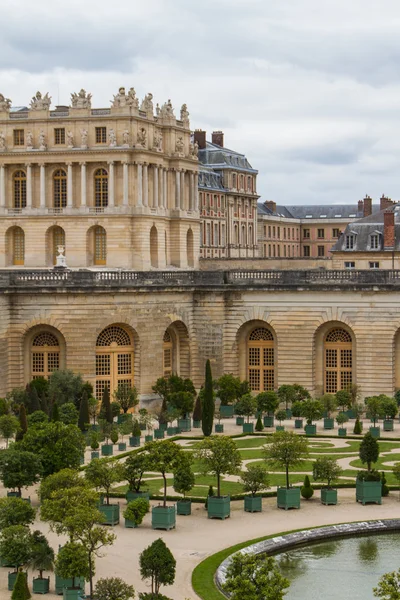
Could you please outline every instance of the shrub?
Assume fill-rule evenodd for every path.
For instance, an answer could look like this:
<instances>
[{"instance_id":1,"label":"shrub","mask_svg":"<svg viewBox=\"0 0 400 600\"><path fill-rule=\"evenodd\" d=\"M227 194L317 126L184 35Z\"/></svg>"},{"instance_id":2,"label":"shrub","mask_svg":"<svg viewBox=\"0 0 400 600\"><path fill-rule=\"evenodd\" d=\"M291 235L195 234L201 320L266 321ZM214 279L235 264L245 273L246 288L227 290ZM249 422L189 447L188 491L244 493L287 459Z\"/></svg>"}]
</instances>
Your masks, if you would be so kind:
<instances>
[{"instance_id":1,"label":"shrub","mask_svg":"<svg viewBox=\"0 0 400 600\"><path fill-rule=\"evenodd\" d=\"M384 472L382 470L381 474L382 490L382 496L385 497L389 495L389 487L387 486L387 482L386 477Z\"/></svg>"},{"instance_id":2,"label":"shrub","mask_svg":"<svg viewBox=\"0 0 400 600\"><path fill-rule=\"evenodd\" d=\"M113 427L111 431L110 438L112 443L115 444L117 443L119 435L118 433L118 429L115 427Z\"/></svg>"},{"instance_id":3,"label":"shrub","mask_svg":"<svg viewBox=\"0 0 400 600\"><path fill-rule=\"evenodd\" d=\"M373 481L381 481L381 477L379 472L375 470L367 471L363 470L358 472L357 476L357 480L362 481L370 482Z\"/></svg>"},{"instance_id":4,"label":"shrub","mask_svg":"<svg viewBox=\"0 0 400 600\"><path fill-rule=\"evenodd\" d=\"M353 433L357 435L361 435L362 433L362 424L359 419L360 418L357 418L355 423Z\"/></svg>"},{"instance_id":5,"label":"shrub","mask_svg":"<svg viewBox=\"0 0 400 600\"><path fill-rule=\"evenodd\" d=\"M140 572L142 579L151 579L151 590L152 594L158 594L161 585L173 585L175 578L176 560L162 539L159 538L141 552L139 559L140 565Z\"/></svg>"},{"instance_id":6,"label":"shrub","mask_svg":"<svg viewBox=\"0 0 400 600\"><path fill-rule=\"evenodd\" d=\"M135 437L141 437L141 431L140 426L138 420L135 419L134 423L133 421L132 432L132 436Z\"/></svg>"},{"instance_id":7,"label":"shrub","mask_svg":"<svg viewBox=\"0 0 400 600\"><path fill-rule=\"evenodd\" d=\"M206 363L205 376L205 380L203 400L202 409L202 429L204 436L210 436L212 432L214 417L215 408L215 404L213 386L211 364L208 359Z\"/></svg>"},{"instance_id":8,"label":"shrub","mask_svg":"<svg viewBox=\"0 0 400 600\"><path fill-rule=\"evenodd\" d=\"M312 486L311 485L310 480L308 475L305 476L303 487L302 485L301 490L301 494L303 498L307 500L311 498L314 494L314 490Z\"/></svg>"},{"instance_id":9,"label":"shrub","mask_svg":"<svg viewBox=\"0 0 400 600\"><path fill-rule=\"evenodd\" d=\"M270 484L269 475L264 465L253 465L249 464L246 471L242 472L240 482L242 483L245 493L250 492L253 497L254 497L256 493L270 488Z\"/></svg>"},{"instance_id":10,"label":"shrub","mask_svg":"<svg viewBox=\"0 0 400 600\"><path fill-rule=\"evenodd\" d=\"M138 498L133 500L128 503L127 507L123 513L124 518L130 521L133 521L137 525L141 524L145 515L149 512L150 506L149 501L144 498Z\"/></svg>"},{"instance_id":11,"label":"shrub","mask_svg":"<svg viewBox=\"0 0 400 600\"><path fill-rule=\"evenodd\" d=\"M369 431L364 436L359 448L359 455L360 459L363 464L367 464L367 470L371 472L371 467L372 463L376 463L379 457L379 445L377 441Z\"/></svg>"},{"instance_id":12,"label":"shrub","mask_svg":"<svg viewBox=\"0 0 400 600\"><path fill-rule=\"evenodd\" d=\"M16 579L11 597L11 600L30 600L31 596L28 586L26 573L19 569Z\"/></svg>"},{"instance_id":13,"label":"shrub","mask_svg":"<svg viewBox=\"0 0 400 600\"><path fill-rule=\"evenodd\" d=\"M135 596L135 591L133 586L127 584L121 579L117 577L111 577L109 578L102 578L97 581L94 592L94 595L97 600L132 600Z\"/></svg>"},{"instance_id":14,"label":"shrub","mask_svg":"<svg viewBox=\"0 0 400 600\"><path fill-rule=\"evenodd\" d=\"M340 427L341 427L348 421L348 417L345 413L341 412L336 417L336 421L339 426Z\"/></svg>"},{"instance_id":15,"label":"shrub","mask_svg":"<svg viewBox=\"0 0 400 600\"><path fill-rule=\"evenodd\" d=\"M256 425L255 428L256 431L259 432L263 431L264 428L263 423L261 417L261 415L259 415L257 419Z\"/></svg>"},{"instance_id":16,"label":"shrub","mask_svg":"<svg viewBox=\"0 0 400 600\"><path fill-rule=\"evenodd\" d=\"M296 418L297 418L301 417L302 407L302 402L298 401L292 404L292 415Z\"/></svg>"},{"instance_id":17,"label":"shrub","mask_svg":"<svg viewBox=\"0 0 400 600\"><path fill-rule=\"evenodd\" d=\"M90 446L93 451L96 451L99 447L99 437L97 432L96 431L92 431L90 435Z\"/></svg>"},{"instance_id":18,"label":"shrub","mask_svg":"<svg viewBox=\"0 0 400 600\"><path fill-rule=\"evenodd\" d=\"M205 507L207 510L208 506L208 497L213 496L214 496L214 492L213 487L211 484L209 487L207 496L205 502Z\"/></svg>"}]
</instances>

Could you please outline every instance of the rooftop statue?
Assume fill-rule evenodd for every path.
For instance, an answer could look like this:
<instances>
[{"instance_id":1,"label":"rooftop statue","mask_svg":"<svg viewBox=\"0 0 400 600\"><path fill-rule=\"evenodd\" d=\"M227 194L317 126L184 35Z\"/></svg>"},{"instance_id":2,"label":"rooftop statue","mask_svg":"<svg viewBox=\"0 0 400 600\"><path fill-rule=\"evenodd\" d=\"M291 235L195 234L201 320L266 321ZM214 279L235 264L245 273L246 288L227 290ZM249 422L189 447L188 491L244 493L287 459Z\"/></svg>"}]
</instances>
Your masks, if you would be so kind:
<instances>
[{"instance_id":1,"label":"rooftop statue","mask_svg":"<svg viewBox=\"0 0 400 600\"><path fill-rule=\"evenodd\" d=\"M153 94L151 93L147 93L141 104L140 110L141 110L147 113L147 114L151 113L152 116L153 114Z\"/></svg>"},{"instance_id":2,"label":"rooftop statue","mask_svg":"<svg viewBox=\"0 0 400 600\"><path fill-rule=\"evenodd\" d=\"M0 94L0 112L7 112L10 110L11 104L11 100L7 98L5 98L3 94Z\"/></svg>"},{"instance_id":3,"label":"rooftop statue","mask_svg":"<svg viewBox=\"0 0 400 600\"><path fill-rule=\"evenodd\" d=\"M181 122L182 120L184 124L189 124L189 113L187 109L187 105L185 104L183 104L181 108L180 115Z\"/></svg>"},{"instance_id":4,"label":"rooftop statue","mask_svg":"<svg viewBox=\"0 0 400 600\"><path fill-rule=\"evenodd\" d=\"M35 96L32 99L30 105L30 109L33 110L48 110L50 106L51 102L51 98L47 92L43 97L41 93L42 92L37 91Z\"/></svg>"},{"instance_id":5,"label":"rooftop statue","mask_svg":"<svg viewBox=\"0 0 400 600\"><path fill-rule=\"evenodd\" d=\"M88 93L83 89L82 89L77 93L72 93L71 96L71 103L73 108L83 109L87 108L91 108L91 102L92 94Z\"/></svg>"},{"instance_id":6,"label":"rooftop statue","mask_svg":"<svg viewBox=\"0 0 400 600\"><path fill-rule=\"evenodd\" d=\"M139 104L139 100L137 99L135 90L132 86L126 95L125 87L120 87L117 94L113 96L112 106L116 108L122 108L126 106L130 106L138 110Z\"/></svg>"},{"instance_id":7,"label":"rooftop statue","mask_svg":"<svg viewBox=\"0 0 400 600\"><path fill-rule=\"evenodd\" d=\"M168 99L168 101L162 105L160 112L160 116L164 118L165 117L174 117L174 110L170 99Z\"/></svg>"}]
</instances>

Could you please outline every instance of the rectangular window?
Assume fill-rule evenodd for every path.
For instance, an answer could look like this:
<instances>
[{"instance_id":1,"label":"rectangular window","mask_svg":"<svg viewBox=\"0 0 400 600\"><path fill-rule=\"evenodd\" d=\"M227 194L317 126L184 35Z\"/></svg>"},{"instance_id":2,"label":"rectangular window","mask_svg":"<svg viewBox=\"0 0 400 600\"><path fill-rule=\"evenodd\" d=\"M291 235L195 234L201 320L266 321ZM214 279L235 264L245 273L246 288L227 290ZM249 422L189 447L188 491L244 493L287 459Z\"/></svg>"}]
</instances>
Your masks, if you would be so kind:
<instances>
[{"instance_id":1,"label":"rectangular window","mask_svg":"<svg viewBox=\"0 0 400 600\"><path fill-rule=\"evenodd\" d=\"M277 236L279 240L280 238L280 227L277 227Z\"/></svg>"},{"instance_id":2,"label":"rectangular window","mask_svg":"<svg viewBox=\"0 0 400 600\"><path fill-rule=\"evenodd\" d=\"M15 129L13 132L13 136L14 146L23 146L24 144L24 130L22 129Z\"/></svg>"},{"instance_id":3,"label":"rectangular window","mask_svg":"<svg viewBox=\"0 0 400 600\"><path fill-rule=\"evenodd\" d=\"M306 239L310 239L310 229L304 229L303 232L303 238Z\"/></svg>"},{"instance_id":4,"label":"rectangular window","mask_svg":"<svg viewBox=\"0 0 400 600\"><path fill-rule=\"evenodd\" d=\"M349 261L344 263L345 269L354 269L355 267L355 262L351 261Z\"/></svg>"},{"instance_id":5,"label":"rectangular window","mask_svg":"<svg viewBox=\"0 0 400 600\"><path fill-rule=\"evenodd\" d=\"M283 231L283 236L285 240L286 238L286 228L284 228ZM290 234L290 229L289 232Z\"/></svg>"},{"instance_id":6,"label":"rectangular window","mask_svg":"<svg viewBox=\"0 0 400 600\"><path fill-rule=\"evenodd\" d=\"M218 224L214 224L214 246L218 246L219 244L219 228Z\"/></svg>"},{"instance_id":7,"label":"rectangular window","mask_svg":"<svg viewBox=\"0 0 400 600\"><path fill-rule=\"evenodd\" d=\"M95 130L95 138L96 144L105 144L107 141L107 134L106 127L96 127Z\"/></svg>"},{"instance_id":8,"label":"rectangular window","mask_svg":"<svg viewBox=\"0 0 400 600\"><path fill-rule=\"evenodd\" d=\"M211 228L210 223L207 223L206 226L206 246L210 246L211 240Z\"/></svg>"},{"instance_id":9,"label":"rectangular window","mask_svg":"<svg viewBox=\"0 0 400 600\"><path fill-rule=\"evenodd\" d=\"M273 227L273 235L274 239L276 235L276 230L274 225Z\"/></svg>"},{"instance_id":10,"label":"rectangular window","mask_svg":"<svg viewBox=\"0 0 400 600\"><path fill-rule=\"evenodd\" d=\"M379 249L379 238L378 234L372 234L370 237L370 248L373 249Z\"/></svg>"},{"instance_id":11,"label":"rectangular window","mask_svg":"<svg viewBox=\"0 0 400 600\"><path fill-rule=\"evenodd\" d=\"M354 249L355 243L355 236L351 234L346 236L346 249Z\"/></svg>"},{"instance_id":12,"label":"rectangular window","mask_svg":"<svg viewBox=\"0 0 400 600\"><path fill-rule=\"evenodd\" d=\"M318 246L318 257L324 257L325 255L325 247L323 246Z\"/></svg>"},{"instance_id":13,"label":"rectangular window","mask_svg":"<svg viewBox=\"0 0 400 600\"><path fill-rule=\"evenodd\" d=\"M325 235L324 237L324 231L326 230L322 229L318 229L318 238L320 239L324 239Z\"/></svg>"},{"instance_id":14,"label":"rectangular window","mask_svg":"<svg viewBox=\"0 0 400 600\"><path fill-rule=\"evenodd\" d=\"M226 243L225 238L225 226L223 223L221 226L221 244L224 248Z\"/></svg>"},{"instance_id":15,"label":"rectangular window","mask_svg":"<svg viewBox=\"0 0 400 600\"><path fill-rule=\"evenodd\" d=\"M304 246L303 249L303 256L306 257L310 257L310 246Z\"/></svg>"},{"instance_id":16,"label":"rectangular window","mask_svg":"<svg viewBox=\"0 0 400 600\"><path fill-rule=\"evenodd\" d=\"M278 257L280 257L280 245L277 246Z\"/></svg>"},{"instance_id":17,"label":"rectangular window","mask_svg":"<svg viewBox=\"0 0 400 600\"><path fill-rule=\"evenodd\" d=\"M291 239L291 235L290 228L288 228L288 239L290 240Z\"/></svg>"},{"instance_id":18,"label":"rectangular window","mask_svg":"<svg viewBox=\"0 0 400 600\"><path fill-rule=\"evenodd\" d=\"M268 226L268 237L271 238L271 226Z\"/></svg>"},{"instance_id":19,"label":"rectangular window","mask_svg":"<svg viewBox=\"0 0 400 600\"><path fill-rule=\"evenodd\" d=\"M338 238L340 234L340 230L338 228L334 228L333 231L332 236L333 234L333 238Z\"/></svg>"},{"instance_id":20,"label":"rectangular window","mask_svg":"<svg viewBox=\"0 0 400 600\"><path fill-rule=\"evenodd\" d=\"M374 262L369 262L369 268L372 269L379 269L379 262L373 261Z\"/></svg>"},{"instance_id":21,"label":"rectangular window","mask_svg":"<svg viewBox=\"0 0 400 600\"><path fill-rule=\"evenodd\" d=\"M65 144L65 129L63 128L58 128L54 129L54 141L55 145L61 145Z\"/></svg>"}]
</instances>

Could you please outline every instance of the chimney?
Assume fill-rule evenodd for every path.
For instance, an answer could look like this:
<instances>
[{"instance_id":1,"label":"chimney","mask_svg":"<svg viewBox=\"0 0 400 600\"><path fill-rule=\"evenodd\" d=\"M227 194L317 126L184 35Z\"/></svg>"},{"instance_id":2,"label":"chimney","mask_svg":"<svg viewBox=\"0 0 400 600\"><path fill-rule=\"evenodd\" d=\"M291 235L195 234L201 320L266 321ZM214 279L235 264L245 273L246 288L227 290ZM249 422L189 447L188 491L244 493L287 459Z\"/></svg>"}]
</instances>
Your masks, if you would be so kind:
<instances>
[{"instance_id":1,"label":"chimney","mask_svg":"<svg viewBox=\"0 0 400 600\"><path fill-rule=\"evenodd\" d=\"M394 249L395 245L395 215L393 210L387 209L384 213L384 250L390 250Z\"/></svg>"},{"instance_id":2,"label":"chimney","mask_svg":"<svg viewBox=\"0 0 400 600\"><path fill-rule=\"evenodd\" d=\"M364 217L370 216L372 213L372 198L367 195L366 195L363 202L364 211L363 214Z\"/></svg>"},{"instance_id":3,"label":"chimney","mask_svg":"<svg viewBox=\"0 0 400 600\"><path fill-rule=\"evenodd\" d=\"M213 132L212 133L212 143L221 147L224 147L224 133L221 131L215 131Z\"/></svg>"},{"instance_id":4,"label":"chimney","mask_svg":"<svg viewBox=\"0 0 400 600\"><path fill-rule=\"evenodd\" d=\"M364 204L363 200L359 200L358 203L358 213L363 214L363 210Z\"/></svg>"},{"instance_id":5,"label":"chimney","mask_svg":"<svg viewBox=\"0 0 400 600\"><path fill-rule=\"evenodd\" d=\"M194 140L198 145L200 150L206 148L206 131L200 130L201 129L196 129L194 133Z\"/></svg>"},{"instance_id":6,"label":"chimney","mask_svg":"<svg viewBox=\"0 0 400 600\"><path fill-rule=\"evenodd\" d=\"M276 212L276 202L272 201L265 201L264 204L265 207L269 209L274 213Z\"/></svg>"},{"instance_id":7,"label":"chimney","mask_svg":"<svg viewBox=\"0 0 400 600\"><path fill-rule=\"evenodd\" d=\"M380 210L386 210L386 209L391 207L394 203L391 199L382 194L382 196L380 199Z\"/></svg>"}]
</instances>

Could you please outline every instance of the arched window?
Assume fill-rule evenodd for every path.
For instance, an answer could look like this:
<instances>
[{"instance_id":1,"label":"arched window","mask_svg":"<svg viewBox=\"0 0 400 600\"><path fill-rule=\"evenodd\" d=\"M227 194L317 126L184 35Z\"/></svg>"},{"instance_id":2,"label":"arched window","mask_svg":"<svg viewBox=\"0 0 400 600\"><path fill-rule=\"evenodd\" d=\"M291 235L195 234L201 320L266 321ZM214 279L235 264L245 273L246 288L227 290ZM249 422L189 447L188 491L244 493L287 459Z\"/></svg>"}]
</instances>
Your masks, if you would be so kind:
<instances>
[{"instance_id":1,"label":"arched window","mask_svg":"<svg viewBox=\"0 0 400 600\"><path fill-rule=\"evenodd\" d=\"M334 328L327 333L324 344L324 359L325 371L324 376L325 386L325 393L335 393L339 390L346 389L352 382L352 339L350 334L342 328Z\"/></svg>"},{"instance_id":2,"label":"arched window","mask_svg":"<svg viewBox=\"0 0 400 600\"><path fill-rule=\"evenodd\" d=\"M248 340L248 360L247 369L250 386L253 391L266 391L273 390L275 386L275 366L274 339L271 331L263 327L258 327L250 333Z\"/></svg>"},{"instance_id":3,"label":"arched window","mask_svg":"<svg viewBox=\"0 0 400 600\"><path fill-rule=\"evenodd\" d=\"M31 379L35 379L39 377L49 378L50 374L60 368L60 349L59 342L55 335L47 331L45 331L36 335L33 339L31 349Z\"/></svg>"},{"instance_id":4,"label":"arched window","mask_svg":"<svg viewBox=\"0 0 400 600\"><path fill-rule=\"evenodd\" d=\"M103 208L108 206L108 172L102 168L95 171L94 177L95 203L95 207L99 208Z\"/></svg>"},{"instance_id":5,"label":"arched window","mask_svg":"<svg viewBox=\"0 0 400 600\"><path fill-rule=\"evenodd\" d=\"M19 227L14 227L12 234L12 265L24 265L25 240L25 235L23 230Z\"/></svg>"},{"instance_id":6,"label":"arched window","mask_svg":"<svg viewBox=\"0 0 400 600\"><path fill-rule=\"evenodd\" d=\"M167 331L166 331L163 338L163 376L168 377L172 375L173 351L173 344L171 334Z\"/></svg>"},{"instance_id":7,"label":"arched window","mask_svg":"<svg viewBox=\"0 0 400 600\"><path fill-rule=\"evenodd\" d=\"M122 327L118 325L111 325L102 331L97 338L96 347L96 399L101 400L103 392L106 387L109 389L111 395L120 385L132 387L134 380L134 345L130 334Z\"/></svg>"},{"instance_id":8,"label":"arched window","mask_svg":"<svg viewBox=\"0 0 400 600\"><path fill-rule=\"evenodd\" d=\"M26 180L26 173L21 170L14 172L13 179L13 186L14 208L17 209L21 209L26 207L26 197L27 193Z\"/></svg>"},{"instance_id":9,"label":"arched window","mask_svg":"<svg viewBox=\"0 0 400 600\"><path fill-rule=\"evenodd\" d=\"M54 208L63 208L67 206L67 174L63 169L59 169L54 172L53 177L53 200Z\"/></svg>"},{"instance_id":10,"label":"arched window","mask_svg":"<svg viewBox=\"0 0 400 600\"><path fill-rule=\"evenodd\" d=\"M94 265L106 265L107 253L107 237L106 232L104 228L100 226L96 226L94 229Z\"/></svg>"},{"instance_id":11,"label":"arched window","mask_svg":"<svg viewBox=\"0 0 400 600\"><path fill-rule=\"evenodd\" d=\"M53 227L52 246L52 259L53 265L57 265L58 246L64 246L65 250L65 233L63 229L58 226ZM64 254L65 256L65 251Z\"/></svg>"}]
</instances>

